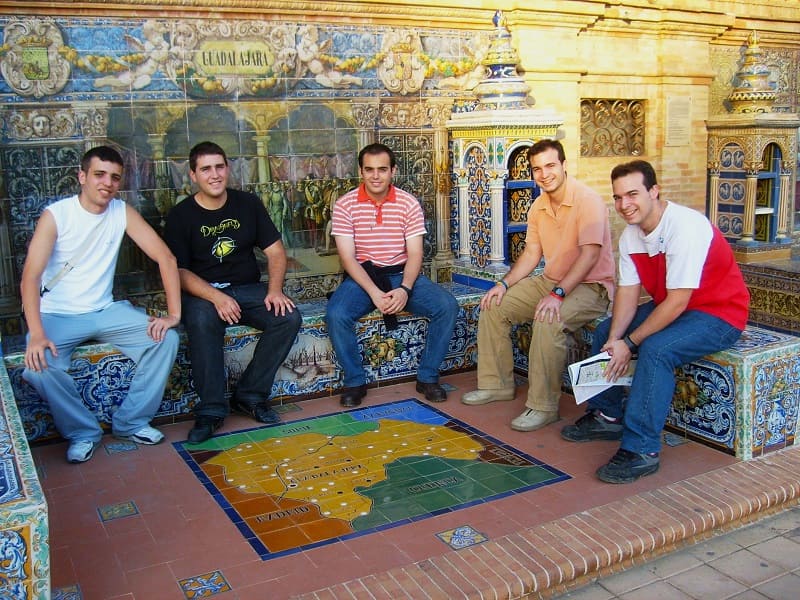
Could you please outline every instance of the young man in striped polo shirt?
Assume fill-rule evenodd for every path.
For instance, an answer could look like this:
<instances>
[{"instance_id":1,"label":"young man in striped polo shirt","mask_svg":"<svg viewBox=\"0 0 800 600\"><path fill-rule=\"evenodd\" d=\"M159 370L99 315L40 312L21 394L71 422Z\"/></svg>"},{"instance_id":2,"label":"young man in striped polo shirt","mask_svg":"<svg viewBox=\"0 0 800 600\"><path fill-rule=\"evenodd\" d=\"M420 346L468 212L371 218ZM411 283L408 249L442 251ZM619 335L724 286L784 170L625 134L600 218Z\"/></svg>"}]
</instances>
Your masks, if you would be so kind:
<instances>
[{"instance_id":1,"label":"young man in striped polo shirt","mask_svg":"<svg viewBox=\"0 0 800 600\"><path fill-rule=\"evenodd\" d=\"M332 216L332 232L346 277L328 301L326 319L328 330L338 361L344 372L344 387L340 402L343 407L359 406L367 392L366 375L355 332L356 321L377 307L384 316L388 328L392 328L397 314L405 311L429 318L428 336L418 365L416 389L430 402L446 401L446 392L439 384L439 367L447 351L459 309L456 298L421 273L423 258L423 237L426 232L421 203L412 195L391 184L397 168L393 151L385 145L374 143L363 148L357 156L362 185L340 197L334 205Z\"/></svg>"}]
</instances>

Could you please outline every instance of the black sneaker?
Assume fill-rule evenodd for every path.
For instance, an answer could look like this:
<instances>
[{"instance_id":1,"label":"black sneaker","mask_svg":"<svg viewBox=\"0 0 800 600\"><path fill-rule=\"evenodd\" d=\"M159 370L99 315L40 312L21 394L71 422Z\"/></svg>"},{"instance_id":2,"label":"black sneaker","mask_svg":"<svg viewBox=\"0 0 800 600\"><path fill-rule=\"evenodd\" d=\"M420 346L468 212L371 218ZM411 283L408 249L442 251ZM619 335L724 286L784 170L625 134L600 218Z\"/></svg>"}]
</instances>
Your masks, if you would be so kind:
<instances>
[{"instance_id":1,"label":"black sneaker","mask_svg":"<svg viewBox=\"0 0 800 600\"><path fill-rule=\"evenodd\" d=\"M659 457L646 454L639 454L620 448L607 464L599 468L596 472L597 477L604 482L617 484L628 483L635 481L642 477L655 473L659 468Z\"/></svg>"},{"instance_id":2,"label":"black sneaker","mask_svg":"<svg viewBox=\"0 0 800 600\"><path fill-rule=\"evenodd\" d=\"M224 421L224 418L203 415L199 415L196 419L194 426L189 432L186 439L191 443L200 443L205 441L211 437L215 431L221 427Z\"/></svg>"},{"instance_id":3,"label":"black sneaker","mask_svg":"<svg viewBox=\"0 0 800 600\"><path fill-rule=\"evenodd\" d=\"M597 440L605 440L616 441L621 440L623 431L623 426L621 422L610 422L599 414L599 411L594 410L586 413L573 424L563 427L561 431L561 437L569 441L578 442L585 442Z\"/></svg>"}]
</instances>

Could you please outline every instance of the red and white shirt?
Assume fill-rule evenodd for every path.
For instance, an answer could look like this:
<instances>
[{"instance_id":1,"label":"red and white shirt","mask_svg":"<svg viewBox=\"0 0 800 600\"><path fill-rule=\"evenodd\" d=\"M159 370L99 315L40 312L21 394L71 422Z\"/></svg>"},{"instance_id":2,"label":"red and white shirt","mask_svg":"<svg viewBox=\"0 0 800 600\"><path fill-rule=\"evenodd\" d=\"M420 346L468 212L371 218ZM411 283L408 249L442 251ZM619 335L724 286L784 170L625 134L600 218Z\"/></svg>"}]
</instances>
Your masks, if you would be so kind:
<instances>
[{"instance_id":1,"label":"red and white shirt","mask_svg":"<svg viewBox=\"0 0 800 600\"><path fill-rule=\"evenodd\" d=\"M332 214L332 236L353 237L358 262L370 261L377 266L399 265L407 262L406 239L426 233L423 211L419 202L413 195L392 185L383 203L377 205L368 195L362 183L359 187L343 195L335 202Z\"/></svg>"},{"instance_id":2,"label":"red and white shirt","mask_svg":"<svg viewBox=\"0 0 800 600\"><path fill-rule=\"evenodd\" d=\"M721 233L702 213L684 206L668 203L657 227L647 236L638 225L627 225L619 241L619 286L642 285L657 305L664 300L669 289L693 289L687 310L697 310L711 314L739 329L745 329L749 308L749 293L730 246Z\"/></svg>"}]
</instances>

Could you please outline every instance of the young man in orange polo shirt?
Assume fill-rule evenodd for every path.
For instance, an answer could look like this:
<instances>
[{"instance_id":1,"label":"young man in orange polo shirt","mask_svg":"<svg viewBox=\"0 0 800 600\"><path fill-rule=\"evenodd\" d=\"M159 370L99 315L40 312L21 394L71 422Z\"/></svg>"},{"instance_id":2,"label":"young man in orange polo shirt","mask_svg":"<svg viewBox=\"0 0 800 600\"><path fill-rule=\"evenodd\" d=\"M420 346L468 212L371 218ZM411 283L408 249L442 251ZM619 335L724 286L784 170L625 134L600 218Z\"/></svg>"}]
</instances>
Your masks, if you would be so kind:
<instances>
[{"instance_id":1,"label":"young man in orange polo shirt","mask_svg":"<svg viewBox=\"0 0 800 600\"><path fill-rule=\"evenodd\" d=\"M462 402L469 405L478 405L500 400L514 400L515 390L510 332L513 324L533 321L529 355L529 387L525 411L511 422L511 428L521 431L533 431L557 420L562 376L566 362L566 331L573 331L606 313L613 290L614 269L608 209L599 194L567 174L565 152L559 141L541 140L530 147L528 154L533 178L542 191L529 210L525 250L509 271L481 300L478 337L478 389L463 395ZM529 277L544 256L545 262L543 274Z\"/></svg>"},{"instance_id":2,"label":"young man in orange polo shirt","mask_svg":"<svg viewBox=\"0 0 800 600\"><path fill-rule=\"evenodd\" d=\"M439 384L439 367L448 349L459 309L456 298L421 273L423 258L423 237L426 232L421 204L414 196L393 186L392 180L396 172L396 161L393 151L383 144L370 144L360 151L358 161L362 182L359 187L341 196L335 203L332 216L332 231L345 274L343 281L328 301L326 319L329 335L338 360L344 371L344 388L340 402L343 407L359 406L367 392L366 375L355 332L355 321L377 307L383 314L389 328L399 312L404 311L429 318L427 341L419 360L416 389L430 402L446 401L446 392Z\"/></svg>"}]
</instances>

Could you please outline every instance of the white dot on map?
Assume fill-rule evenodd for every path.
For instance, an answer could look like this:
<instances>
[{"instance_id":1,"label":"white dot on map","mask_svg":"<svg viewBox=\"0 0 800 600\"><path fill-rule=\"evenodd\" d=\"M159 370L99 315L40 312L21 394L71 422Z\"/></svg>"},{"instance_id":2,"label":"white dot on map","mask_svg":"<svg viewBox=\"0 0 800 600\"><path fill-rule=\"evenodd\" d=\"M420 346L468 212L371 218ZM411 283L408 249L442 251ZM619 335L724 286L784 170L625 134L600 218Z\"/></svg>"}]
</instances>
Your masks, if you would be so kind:
<instances>
[{"instance_id":1,"label":"white dot on map","mask_svg":"<svg viewBox=\"0 0 800 600\"><path fill-rule=\"evenodd\" d=\"M341 502L340 505L343 506L347 506L348 503L346 502Z\"/></svg>"},{"instance_id":2,"label":"white dot on map","mask_svg":"<svg viewBox=\"0 0 800 600\"><path fill-rule=\"evenodd\" d=\"M239 487L239 489L246 489L247 487L247 485L245 484L241 484Z\"/></svg>"},{"instance_id":3,"label":"white dot on map","mask_svg":"<svg viewBox=\"0 0 800 600\"><path fill-rule=\"evenodd\" d=\"M276 439L275 442L277 444L281 443L281 439Z\"/></svg>"},{"instance_id":4,"label":"white dot on map","mask_svg":"<svg viewBox=\"0 0 800 600\"><path fill-rule=\"evenodd\" d=\"M249 449L253 447L252 444L247 444L245 447Z\"/></svg>"},{"instance_id":5,"label":"white dot on map","mask_svg":"<svg viewBox=\"0 0 800 600\"><path fill-rule=\"evenodd\" d=\"M384 459L388 458L388 456L384 454L383 456L382 454L382 458Z\"/></svg>"},{"instance_id":6,"label":"white dot on map","mask_svg":"<svg viewBox=\"0 0 800 600\"><path fill-rule=\"evenodd\" d=\"M319 458L320 459L325 459L325 456L324 455L320 455Z\"/></svg>"},{"instance_id":7,"label":"white dot on map","mask_svg":"<svg viewBox=\"0 0 800 600\"><path fill-rule=\"evenodd\" d=\"M325 511L324 510L323 515L328 516L332 513L329 511Z\"/></svg>"},{"instance_id":8,"label":"white dot on map","mask_svg":"<svg viewBox=\"0 0 800 600\"><path fill-rule=\"evenodd\" d=\"M242 448L241 447L237 447L236 450L236 452L241 452L242 450Z\"/></svg>"},{"instance_id":9,"label":"white dot on map","mask_svg":"<svg viewBox=\"0 0 800 600\"><path fill-rule=\"evenodd\" d=\"M322 493L323 492L327 492L328 490L328 488L323 488L325 487L321 488Z\"/></svg>"},{"instance_id":10,"label":"white dot on map","mask_svg":"<svg viewBox=\"0 0 800 600\"><path fill-rule=\"evenodd\" d=\"M394 437L399 437L399 434L398 433L394 433L393 436Z\"/></svg>"},{"instance_id":11,"label":"white dot on map","mask_svg":"<svg viewBox=\"0 0 800 600\"><path fill-rule=\"evenodd\" d=\"M354 475L356 475L360 472L357 470L353 470L352 473Z\"/></svg>"},{"instance_id":12,"label":"white dot on map","mask_svg":"<svg viewBox=\"0 0 800 600\"><path fill-rule=\"evenodd\" d=\"M314 488L313 486L309 486L306 488L308 491L312 491Z\"/></svg>"},{"instance_id":13,"label":"white dot on map","mask_svg":"<svg viewBox=\"0 0 800 600\"><path fill-rule=\"evenodd\" d=\"M248 460L247 459L246 464L252 464L253 462L252 460Z\"/></svg>"},{"instance_id":14,"label":"white dot on map","mask_svg":"<svg viewBox=\"0 0 800 600\"><path fill-rule=\"evenodd\" d=\"M369 513L365 512L361 512L360 514L361 516L365 516Z\"/></svg>"},{"instance_id":15,"label":"white dot on map","mask_svg":"<svg viewBox=\"0 0 800 600\"><path fill-rule=\"evenodd\" d=\"M403 442L402 441L401 446L406 446L408 445L407 442Z\"/></svg>"},{"instance_id":16,"label":"white dot on map","mask_svg":"<svg viewBox=\"0 0 800 600\"><path fill-rule=\"evenodd\" d=\"M368 449L372 449L375 447L372 445L368 445L367 447Z\"/></svg>"},{"instance_id":17,"label":"white dot on map","mask_svg":"<svg viewBox=\"0 0 800 600\"><path fill-rule=\"evenodd\" d=\"M310 502L316 504L318 503L318 499L314 498L312 498L311 497Z\"/></svg>"},{"instance_id":18,"label":"white dot on map","mask_svg":"<svg viewBox=\"0 0 800 600\"><path fill-rule=\"evenodd\" d=\"M429 452L423 452L422 454L425 456L429 455Z\"/></svg>"},{"instance_id":19,"label":"white dot on map","mask_svg":"<svg viewBox=\"0 0 800 600\"><path fill-rule=\"evenodd\" d=\"M392 449L388 449L387 452L388 453L393 453L393 450Z\"/></svg>"},{"instance_id":20,"label":"white dot on map","mask_svg":"<svg viewBox=\"0 0 800 600\"><path fill-rule=\"evenodd\" d=\"M292 472L293 470L293 468L289 468L288 467L287 472Z\"/></svg>"}]
</instances>

